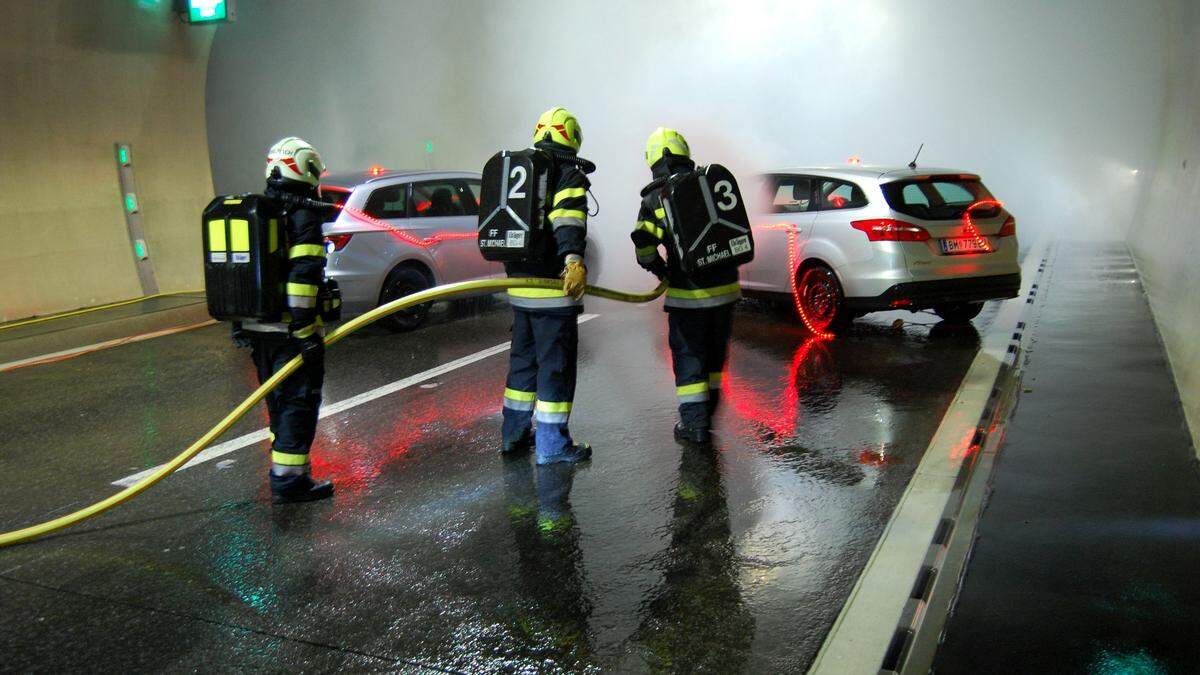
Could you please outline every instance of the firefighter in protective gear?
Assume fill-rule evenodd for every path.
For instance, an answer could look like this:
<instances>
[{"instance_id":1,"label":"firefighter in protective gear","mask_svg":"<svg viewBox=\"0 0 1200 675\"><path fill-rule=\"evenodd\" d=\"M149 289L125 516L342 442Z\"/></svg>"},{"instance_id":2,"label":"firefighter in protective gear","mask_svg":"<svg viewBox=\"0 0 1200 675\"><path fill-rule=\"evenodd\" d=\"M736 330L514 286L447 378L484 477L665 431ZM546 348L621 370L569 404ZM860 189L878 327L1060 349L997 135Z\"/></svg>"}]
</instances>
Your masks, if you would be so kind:
<instances>
[{"instance_id":1,"label":"firefighter in protective gear","mask_svg":"<svg viewBox=\"0 0 1200 675\"><path fill-rule=\"evenodd\" d=\"M595 170L595 164L576 155L583 139L579 123L571 113L560 107L545 111L537 122L532 139L534 147L547 153L553 159L546 208L550 237L544 237L544 250L534 252L528 261L504 264L508 277L562 278L562 289L509 289L508 294L514 313L510 359L503 404L502 453L526 452L532 444L538 464L584 461L592 455L590 446L573 442L568 426L575 391L578 342L578 316L582 311L582 297L586 283L585 264L588 174ZM531 429L536 418L536 435Z\"/></svg>"},{"instance_id":2,"label":"firefighter in protective gear","mask_svg":"<svg viewBox=\"0 0 1200 675\"><path fill-rule=\"evenodd\" d=\"M642 200L637 223L631 235L639 265L668 284L664 308L668 314L669 336L680 419L674 430L677 440L703 445L711 441L712 420L717 407L732 325L733 306L741 297L737 267L728 267L686 274L682 269L671 241L661 195L663 187L672 175L693 171L695 167L686 139L676 130L660 127L651 134L646 143L645 158L654 178L641 192ZM667 253L665 261L658 252L662 243Z\"/></svg>"},{"instance_id":3,"label":"firefighter in protective gear","mask_svg":"<svg viewBox=\"0 0 1200 675\"><path fill-rule=\"evenodd\" d=\"M310 501L330 497L334 491L331 481L314 481L310 475L309 453L316 431L324 373L324 329L319 315L318 296L323 283L326 258L322 229L325 214L312 206L319 195L319 179L325 168L319 153L309 144L294 136L278 141L269 151L265 171L267 186L264 194L284 207L289 264L286 288L286 310L281 323L243 322L235 325L235 338L249 343L260 384L296 356L303 356L303 365L267 396L272 445L272 467L268 476L275 502Z\"/></svg>"}]
</instances>

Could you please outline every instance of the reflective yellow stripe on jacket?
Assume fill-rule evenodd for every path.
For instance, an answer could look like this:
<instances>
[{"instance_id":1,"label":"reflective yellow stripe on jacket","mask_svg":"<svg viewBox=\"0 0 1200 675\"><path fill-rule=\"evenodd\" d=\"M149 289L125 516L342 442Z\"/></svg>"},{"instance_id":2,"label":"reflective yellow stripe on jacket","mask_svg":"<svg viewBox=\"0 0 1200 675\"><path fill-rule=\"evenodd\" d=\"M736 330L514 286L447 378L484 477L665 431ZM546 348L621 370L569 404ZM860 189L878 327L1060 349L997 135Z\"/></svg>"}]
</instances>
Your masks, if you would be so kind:
<instances>
[{"instance_id":1,"label":"reflective yellow stripe on jacket","mask_svg":"<svg viewBox=\"0 0 1200 675\"><path fill-rule=\"evenodd\" d=\"M668 288L665 303L666 307L689 308L705 308L721 306L735 302L741 298L740 284L736 282L715 287L694 289Z\"/></svg>"},{"instance_id":2,"label":"reflective yellow stripe on jacket","mask_svg":"<svg viewBox=\"0 0 1200 675\"><path fill-rule=\"evenodd\" d=\"M293 259L303 257L317 257L326 258L326 249L323 245L315 244L300 244L290 247L289 252L289 259Z\"/></svg>"},{"instance_id":3,"label":"reflective yellow stripe on jacket","mask_svg":"<svg viewBox=\"0 0 1200 675\"><path fill-rule=\"evenodd\" d=\"M508 288L509 302L514 307L525 309L541 309L582 306L582 301L569 297L559 288L555 289L535 288Z\"/></svg>"}]
</instances>

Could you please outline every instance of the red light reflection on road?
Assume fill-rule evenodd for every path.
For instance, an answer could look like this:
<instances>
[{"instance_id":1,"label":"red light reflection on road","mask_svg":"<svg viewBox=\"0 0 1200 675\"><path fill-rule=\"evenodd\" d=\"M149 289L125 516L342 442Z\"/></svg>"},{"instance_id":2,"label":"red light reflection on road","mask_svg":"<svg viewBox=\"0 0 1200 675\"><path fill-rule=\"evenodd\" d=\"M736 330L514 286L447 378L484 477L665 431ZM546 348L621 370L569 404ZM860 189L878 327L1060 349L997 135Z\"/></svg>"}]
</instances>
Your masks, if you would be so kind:
<instances>
[{"instance_id":1,"label":"red light reflection on road","mask_svg":"<svg viewBox=\"0 0 1200 675\"><path fill-rule=\"evenodd\" d=\"M858 454L857 459L858 463L865 466L874 466L878 467L902 462L901 458L889 453L885 444L880 444L878 448L868 448L864 449Z\"/></svg>"},{"instance_id":2,"label":"red light reflection on road","mask_svg":"<svg viewBox=\"0 0 1200 675\"><path fill-rule=\"evenodd\" d=\"M829 359L828 350L821 340L811 337L796 349L785 378L771 382L754 382L736 372L731 358L722 382L722 396L740 416L765 426L778 436L784 437L794 435L801 416L799 401L800 392L808 384L802 374L805 366ZM781 384L781 391L772 388Z\"/></svg>"},{"instance_id":3,"label":"red light reflection on road","mask_svg":"<svg viewBox=\"0 0 1200 675\"><path fill-rule=\"evenodd\" d=\"M313 475L334 480L340 491L361 491L381 474L386 466L409 454L415 446L429 446L461 451L466 429L478 422L482 418L498 411L501 404L500 394L503 390L503 372L495 371L469 386L450 384L431 390L410 391L381 401L390 403L390 408L378 412L376 416L363 421L372 429L373 436L354 436L353 425L320 434L312 454ZM494 396L480 395L480 392L495 392ZM371 403L377 409L381 403Z\"/></svg>"}]
</instances>

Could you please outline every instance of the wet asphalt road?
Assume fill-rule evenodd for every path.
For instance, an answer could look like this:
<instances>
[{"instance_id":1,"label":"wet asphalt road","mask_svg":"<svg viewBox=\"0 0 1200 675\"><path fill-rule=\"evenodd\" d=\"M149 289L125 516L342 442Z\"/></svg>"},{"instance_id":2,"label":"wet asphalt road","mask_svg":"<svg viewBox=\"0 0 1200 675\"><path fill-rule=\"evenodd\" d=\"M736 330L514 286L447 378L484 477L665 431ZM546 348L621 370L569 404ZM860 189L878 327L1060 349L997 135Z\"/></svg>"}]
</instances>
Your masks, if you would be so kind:
<instances>
[{"instance_id":1,"label":"wet asphalt road","mask_svg":"<svg viewBox=\"0 0 1200 675\"><path fill-rule=\"evenodd\" d=\"M473 672L622 670L802 671L811 663L979 346L976 330L944 331L929 314L882 314L860 321L849 336L830 342L810 341L787 313L748 303L739 309L715 453L682 448L670 436L675 414L663 312L591 299L587 311L600 315L581 327L581 374L572 432L597 447L594 462L574 470L503 459L496 454L506 356L496 355L322 420L314 453L314 472L335 479L339 491L333 502L273 508L266 495L266 444L257 444L181 472L131 503L63 534L0 552L0 670L231 670L438 669ZM2 375L0 530L40 522L113 493L110 482L167 460L223 415L255 386L248 354L231 349L225 326L213 326ZM401 336L370 328L330 351L326 402L335 402L507 341L508 309L497 306L478 315L442 314L432 326ZM226 439L264 427L265 410L240 422ZM156 314L163 323L189 323L185 308ZM995 311L990 306L974 325L982 332ZM896 317L925 324L892 328Z\"/></svg>"},{"instance_id":2,"label":"wet asphalt road","mask_svg":"<svg viewBox=\"0 0 1200 675\"><path fill-rule=\"evenodd\" d=\"M1090 675L1196 673L1200 659L1200 589L1193 578L1200 563L1200 477L1177 388L1135 265L1124 243L1072 242L1057 244L1031 322L1036 338L1023 369L1023 390L992 479L992 490L978 526L976 543L933 667L936 673L1086 673Z\"/></svg>"}]
</instances>

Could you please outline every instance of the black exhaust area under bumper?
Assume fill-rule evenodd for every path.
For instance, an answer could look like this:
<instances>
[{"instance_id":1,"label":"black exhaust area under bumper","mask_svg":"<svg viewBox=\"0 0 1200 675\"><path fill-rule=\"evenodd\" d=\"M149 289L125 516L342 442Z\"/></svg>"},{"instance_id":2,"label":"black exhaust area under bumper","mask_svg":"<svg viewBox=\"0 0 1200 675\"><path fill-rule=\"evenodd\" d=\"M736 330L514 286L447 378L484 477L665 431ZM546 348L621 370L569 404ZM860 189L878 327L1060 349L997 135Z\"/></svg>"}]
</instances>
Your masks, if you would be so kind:
<instances>
[{"instance_id":1,"label":"black exhaust area under bumper","mask_svg":"<svg viewBox=\"0 0 1200 675\"><path fill-rule=\"evenodd\" d=\"M983 301L1018 297L1021 281L1021 274L1013 274L934 281L910 282L896 284L879 296L846 298L845 303L850 310L857 312L867 312L900 309L920 310L946 304Z\"/></svg>"}]
</instances>

